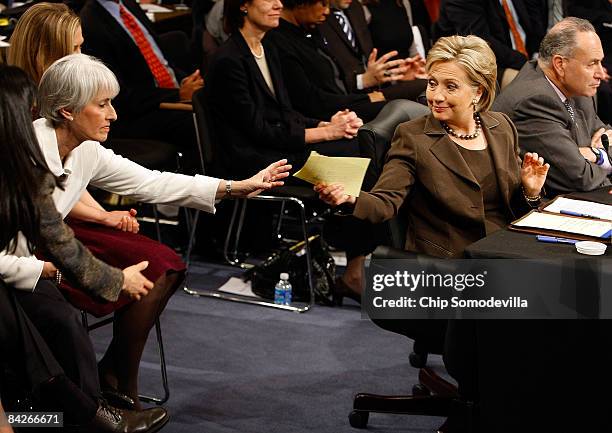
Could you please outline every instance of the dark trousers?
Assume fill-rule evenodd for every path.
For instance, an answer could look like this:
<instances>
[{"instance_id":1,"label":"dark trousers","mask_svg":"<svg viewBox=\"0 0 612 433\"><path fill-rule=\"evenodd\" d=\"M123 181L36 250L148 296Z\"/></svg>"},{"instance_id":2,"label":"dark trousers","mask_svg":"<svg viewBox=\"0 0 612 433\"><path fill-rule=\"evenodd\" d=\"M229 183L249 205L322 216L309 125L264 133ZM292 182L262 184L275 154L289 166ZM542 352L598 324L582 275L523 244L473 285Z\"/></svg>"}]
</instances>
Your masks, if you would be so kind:
<instances>
[{"instance_id":1,"label":"dark trousers","mask_svg":"<svg viewBox=\"0 0 612 433\"><path fill-rule=\"evenodd\" d=\"M25 291L14 291L19 303L36 327L51 350L53 355L63 369L67 377L87 395L96 398L101 395L95 353L90 339L82 324L80 313L66 301L54 284L48 281L40 280L33 292Z\"/></svg>"},{"instance_id":2,"label":"dark trousers","mask_svg":"<svg viewBox=\"0 0 612 433\"><path fill-rule=\"evenodd\" d=\"M52 378L62 374L62 369L53 356L47 345L20 305L15 298L16 291L0 281L0 361L5 362L24 380L23 386L33 390L43 383L47 382Z\"/></svg>"}]
</instances>

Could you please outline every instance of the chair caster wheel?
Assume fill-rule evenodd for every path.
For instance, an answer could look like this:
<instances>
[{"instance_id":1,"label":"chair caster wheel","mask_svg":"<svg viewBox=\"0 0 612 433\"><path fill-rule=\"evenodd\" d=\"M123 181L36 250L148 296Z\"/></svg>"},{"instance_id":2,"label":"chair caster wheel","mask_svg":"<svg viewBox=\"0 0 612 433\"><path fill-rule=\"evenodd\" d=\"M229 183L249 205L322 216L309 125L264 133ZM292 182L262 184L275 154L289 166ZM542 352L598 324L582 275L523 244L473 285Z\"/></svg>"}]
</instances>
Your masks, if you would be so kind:
<instances>
[{"instance_id":1,"label":"chair caster wheel","mask_svg":"<svg viewBox=\"0 0 612 433\"><path fill-rule=\"evenodd\" d=\"M409 361L410 365L416 368L424 368L426 365L428 356L427 353L422 354L420 353L412 352L409 356Z\"/></svg>"},{"instance_id":2,"label":"chair caster wheel","mask_svg":"<svg viewBox=\"0 0 612 433\"><path fill-rule=\"evenodd\" d=\"M427 396L431 394L430 390L420 384L415 384L412 388L412 395L417 396Z\"/></svg>"},{"instance_id":3,"label":"chair caster wheel","mask_svg":"<svg viewBox=\"0 0 612 433\"><path fill-rule=\"evenodd\" d=\"M361 429L366 429L369 417L369 412L353 410L349 415L349 422L351 427Z\"/></svg>"}]
</instances>

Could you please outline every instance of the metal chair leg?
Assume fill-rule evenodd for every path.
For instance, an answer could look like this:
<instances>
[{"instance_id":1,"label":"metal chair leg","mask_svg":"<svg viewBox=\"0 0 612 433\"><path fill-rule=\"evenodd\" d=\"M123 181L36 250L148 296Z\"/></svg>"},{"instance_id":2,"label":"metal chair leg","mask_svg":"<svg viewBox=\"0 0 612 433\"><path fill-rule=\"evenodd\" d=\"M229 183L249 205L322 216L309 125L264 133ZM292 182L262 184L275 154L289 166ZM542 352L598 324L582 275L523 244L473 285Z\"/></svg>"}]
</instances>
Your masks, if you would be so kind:
<instances>
[{"instance_id":1,"label":"metal chair leg","mask_svg":"<svg viewBox=\"0 0 612 433\"><path fill-rule=\"evenodd\" d=\"M272 302L246 298L234 295L210 291L192 289L186 286L183 289L187 294L198 297L209 297L231 301L297 312L301 313L310 310L314 304L315 299L314 292L313 270L312 267L310 247L310 239L308 238L307 229L306 210L303 202L295 197L287 197L265 196L259 195L248 200L254 200L287 203L291 202L297 205L299 210L299 215L307 261L307 272L310 296L307 305L300 306L279 305ZM235 205L232 219L234 220L238 205ZM233 228L234 221L230 221L230 228ZM240 262L235 262L236 267L240 265ZM226 236L226 244L229 244L228 238Z\"/></svg>"},{"instance_id":2,"label":"metal chair leg","mask_svg":"<svg viewBox=\"0 0 612 433\"><path fill-rule=\"evenodd\" d=\"M158 350L160 361L160 367L164 392L162 397L156 397L143 395L139 395L139 399L144 402L153 403L160 405L168 401L170 394L167 373L166 362L160 323L159 318L157 318L155 322L155 327L158 346ZM81 319L84 327L88 333L93 330L113 322L113 318L112 317L100 320L90 326L88 323L87 311L81 310Z\"/></svg>"},{"instance_id":3,"label":"metal chair leg","mask_svg":"<svg viewBox=\"0 0 612 433\"><path fill-rule=\"evenodd\" d=\"M162 243L161 231L160 226L160 221L158 212L157 207L154 203L152 206L155 223L156 233L158 242Z\"/></svg>"},{"instance_id":4,"label":"metal chair leg","mask_svg":"<svg viewBox=\"0 0 612 433\"><path fill-rule=\"evenodd\" d=\"M158 317L155 322L156 335L158 344L158 349L160 361L160 367L162 379L162 384L164 391L163 397L162 398L143 395L139 395L139 399L146 402L150 403L154 403L160 405L164 403L169 399L170 393L169 389L166 365L165 355L162 336L160 323Z\"/></svg>"}]
</instances>

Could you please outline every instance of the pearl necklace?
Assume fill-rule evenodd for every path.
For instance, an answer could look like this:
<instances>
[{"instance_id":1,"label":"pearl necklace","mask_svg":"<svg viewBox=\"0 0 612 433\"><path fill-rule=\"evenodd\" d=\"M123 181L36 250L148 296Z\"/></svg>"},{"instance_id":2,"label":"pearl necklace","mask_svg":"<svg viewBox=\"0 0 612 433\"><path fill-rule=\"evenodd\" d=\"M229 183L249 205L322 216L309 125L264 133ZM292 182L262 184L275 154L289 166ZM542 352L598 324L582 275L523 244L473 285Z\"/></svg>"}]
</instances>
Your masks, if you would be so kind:
<instances>
[{"instance_id":1,"label":"pearl necklace","mask_svg":"<svg viewBox=\"0 0 612 433\"><path fill-rule=\"evenodd\" d=\"M262 44L260 43L259 45L261 54L256 54L251 48L250 50L253 55L256 59L260 59L263 58L264 54L264 49Z\"/></svg>"},{"instance_id":2,"label":"pearl necklace","mask_svg":"<svg viewBox=\"0 0 612 433\"><path fill-rule=\"evenodd\" d=\"M459 139L466 140L472 140L476 138L480 135L482 129L481 124L481 119L479 113L474 113L474 117L476 124L475 131L471 134L457 134L449 125L444 122L440 122L442 126L448 134Z\"/></svg>"}]
</instances>

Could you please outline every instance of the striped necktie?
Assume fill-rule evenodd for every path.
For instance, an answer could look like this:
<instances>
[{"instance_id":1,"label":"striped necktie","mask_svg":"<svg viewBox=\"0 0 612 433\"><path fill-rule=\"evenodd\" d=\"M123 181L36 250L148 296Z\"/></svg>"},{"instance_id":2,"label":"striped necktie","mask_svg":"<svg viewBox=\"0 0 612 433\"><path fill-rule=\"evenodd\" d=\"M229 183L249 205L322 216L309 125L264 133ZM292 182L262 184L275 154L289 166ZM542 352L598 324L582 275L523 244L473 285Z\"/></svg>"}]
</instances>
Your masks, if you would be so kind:
<instances>
[{"instance_id":1,"label":"striped necktie","mask_svg":"<svg viewBox=\"0 0 612 433\"><path fill-rule=\"evenodd\" d=\"M566 99L563 103L565 106L573 122L574 120L575 122L575 113L573 107L570 102L569 99Z\"/></svg>"},{"instance_id":2,"label":"striped necktie","mask_svg":"<svg viewBox=\"0 0 612 433\"><path fill-rule=\"evenodd\" d=\"M549 23L548 28L549 29L554 25L563 19L563 15L562 0L551 0L550 7Z\"/></svg>"},{"instance_id":3,"label":"striped necktie","mask_svg":"<svg viewBox=\"0 0 612 433\"><path fill-rule=\"evenodd\" d=\"M333 13L339 24L342 30L353 49L356 49L356 43L354 34L349 22L345 15L339 11L334 11Z\"/></svg>"},{"instance_id":4,"label":"striped necktie","mask_svg":"<svg viewBox=\"0 0 612 433\"><path fill-rule=\"evenodd\" d=\"M523 54L528 58L529 57L526 49L525 44L518 30L518 28L511 11L509 6L507 0L501 0L502 6L504 10L508 24L516 46L516 50Z\"/></svg>"},{"instance_id":5,"label":"striped necktie","mask_svg":"<svg viewBox=\"0 0 612 433\"><path fill-rule=\"evenodd\" d=\"M152 47L140 26L132 15L120 2L119 6L120 10L120 16L125 26L133 38L157 83L159 88L175 88L177 87L172 76L155 53Z\"/></svg>"}]
</instances>

